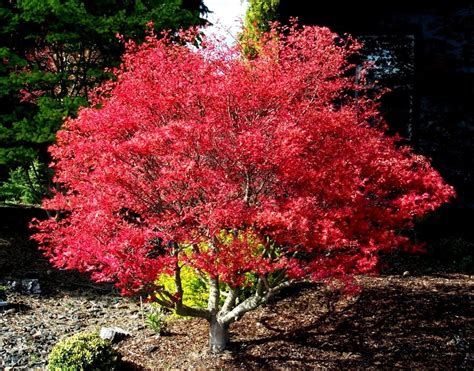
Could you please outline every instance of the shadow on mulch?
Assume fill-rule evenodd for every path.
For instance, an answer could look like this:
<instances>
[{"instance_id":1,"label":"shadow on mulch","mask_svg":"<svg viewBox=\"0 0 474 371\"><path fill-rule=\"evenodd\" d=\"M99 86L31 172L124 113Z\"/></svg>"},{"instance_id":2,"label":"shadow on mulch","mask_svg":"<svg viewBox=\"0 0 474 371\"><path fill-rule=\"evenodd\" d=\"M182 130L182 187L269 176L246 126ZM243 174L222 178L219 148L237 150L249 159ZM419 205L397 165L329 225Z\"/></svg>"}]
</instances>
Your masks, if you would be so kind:
<instances>
[{"instance_id":1,"label":"shadow on mulch","mask_svg":"<svg viewBox=\"0 0 474 371\"><path fill-rule=\"evenodd\" d=\"M230 343L227 351L216 356L208 353L208 324L198 319L171 322L171 335L157 339L145 334L129 339L121 346L121 350L128 359L148 369L158 368L249 369L390 369L396 368L419 369L474 369L474 352L472 345L474 334L473 280L466 275L454 275L448 278L425 276L414 277L390 276L375 278L361 276L358 280L364 289L358 297L348 298L317 285L301 285L297 290L290 290L283 294L279 300L248 314L230 327Z\"/></svg>"},{"instance_id":2,"label":"shadow on mulch","mask_svg":"<svg viewBox=\"0 0 474 371\"><path fill-rule=\"evenodd\" d=\"M16 313L25 313L31 310L31 306L28 305L20 302L21 303L10 303L5 306L0 307L0 313L3 313L12 310Z\"/></svg>"},{"instance_id":3,"label":"shadow on mulch","mask_svg":"<svg viewBox=\"0 0 474 371\"><path fill-rule=\"evenodd\" d=\"M462 287L436 282L421 282L417 279L396 279L389 286L380 279L371 283L369 279L364 290L356 301L330 311L321 311L321 305L311 300L312 289L306 289L302 295L288 299L267 308L267 315L259 323L267 330L265 336L239 336L238 332L249 331L250 324L236 324L233 332L237 338L230 344L233 355L232 365L249 369L272 367L286 367L309 368L319 367L342 368L364 368L368 367L385 368L402 367L441 368L445 369L474 366L472 350L474 311L472 305L473 296L472 287Z\"/></svg>"},{"instance_id":4,"label":"shadow on mulch","mask_svg":"<svg viewBox=\"0 0 474 371\"><path fill-rule=\"evenodd\" d=\"M140 366L133 362L129 361L121 361L117 368L114 370L119 371L140 371L145 370L144 368Z\"/></svg>"}]
</instances>

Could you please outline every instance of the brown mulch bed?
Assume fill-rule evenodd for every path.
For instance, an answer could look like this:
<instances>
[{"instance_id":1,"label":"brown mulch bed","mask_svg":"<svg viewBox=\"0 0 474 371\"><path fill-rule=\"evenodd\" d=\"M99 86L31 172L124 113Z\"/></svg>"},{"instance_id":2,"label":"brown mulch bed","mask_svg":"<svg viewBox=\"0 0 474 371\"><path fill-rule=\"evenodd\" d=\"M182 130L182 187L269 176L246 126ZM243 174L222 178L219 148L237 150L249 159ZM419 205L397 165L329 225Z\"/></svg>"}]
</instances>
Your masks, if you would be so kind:
<instances>
[{"instance_id":1,"label":"brown mulch bed","mask_svg":"<svg viewBox=\"0 0 474 371\"><path fill-rule=\"evenodd\" d=\"M199 320L182 320L171 324L171 335L157 338L145 332L121 344L121 350L126 359L147 368L182 368L297 369L320 368L342 369L353 368L394 368L439 369L472 368L474 364L474 356L472 347L474 318L473 295L474 279L468 276L451 274L447 276L432 277L410 277L390 276L378 278L360 278L359 282L365 289L357 298L347 299L315 286L304 287L290 293L287 298L248 314L231 328L231 342L228 350L221 355L215 356L207 352L207 322Z\"/></svg>"},{"instance_id":2,"label":"brown mulch bed","mask_svg":"<svg viewBox=\"0 0 474 371\"><path fill-rule=\"evenodd\" d=\"M44 293L38 297L10 292L8 299L16 310L0 314L0 367L26 368L45 367L48 353L55 342L64 337L79 331L94 329L106 325L118 325L132 332L134 336L118 344L128 369L197 368L254 369L367 368L371 369L402 368L429 369L474 369L473 333L474 317L474 276L431 266L429 271L418 265L419 260L408 268L402 266L381 277L359 277L359 283L365 288L358 297L347 298L316 285L302 285L266 306L246 315L242 320L232 326L229 349L217 356L207 352L208 330L206 321L193 319L170 321L168 335L159 337L143 326L142 309L136 301L121 298L109 285L93 285L83 276L54 269L39 254L33 244L25 239L24 235L3 231L0 235L0 278L38 278Z\"/></svg>"}]
</instances>

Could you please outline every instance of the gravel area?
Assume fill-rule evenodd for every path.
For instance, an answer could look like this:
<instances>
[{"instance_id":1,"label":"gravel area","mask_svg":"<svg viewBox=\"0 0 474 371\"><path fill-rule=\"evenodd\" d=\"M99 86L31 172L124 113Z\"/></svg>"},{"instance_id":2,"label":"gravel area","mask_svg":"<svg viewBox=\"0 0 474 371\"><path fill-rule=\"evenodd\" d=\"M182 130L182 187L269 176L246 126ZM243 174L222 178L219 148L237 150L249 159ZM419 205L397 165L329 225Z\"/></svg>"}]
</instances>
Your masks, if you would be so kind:
<instances>
[{"instance_id":1,"label":"gravel area","mask_svg":"<svg viewBox=\"0 0 474 371\"><path fill-rule=\"evenodd\" d=\"M0 309L0 326L2 330L0 336L0 367L30 368L46 366L48 354L55 343L65 337L83 331L91 331L98 330L103 326L118 326L133 333L142 330L140 306L126 299L110 295L104 295L78 290L67 294L63 293L48 297L40 296L35 297L17 294L8 295L8 302L12 304L5 309Z\"/></svg>"},{"instance_id":2,"label":"gravel area","mask_svg":"<svg viewBox=\"0 0 474 371\"><path fill-rule=\"evenodd\" d=\"M82 331L97 331L103 326L118 326L134 334L143 330L142 308L136 300L121 297L112 285L92 283L87 277L76 272L63 271L53 268L37 249L34 243L28 240L26 231L0 230L0 285L8 287L5 283L19 282L31 280L38 282L41 294L29 294L11 287L7 289L7 306L0 306L0 368L27 369L44 369L47 363L47 358L53 345L63 338Z\"/></svg>"}]
</instances>

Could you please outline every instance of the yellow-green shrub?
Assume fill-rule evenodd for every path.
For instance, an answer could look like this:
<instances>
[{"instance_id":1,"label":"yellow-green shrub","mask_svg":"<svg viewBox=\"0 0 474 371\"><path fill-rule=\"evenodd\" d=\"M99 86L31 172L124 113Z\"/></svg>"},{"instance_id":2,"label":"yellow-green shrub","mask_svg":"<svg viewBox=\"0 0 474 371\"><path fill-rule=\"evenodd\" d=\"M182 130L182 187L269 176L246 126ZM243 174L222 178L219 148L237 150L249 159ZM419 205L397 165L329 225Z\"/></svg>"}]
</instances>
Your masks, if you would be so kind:
<instances>
[{"instance_id":1,"label":"yellow-green shrub","mask_svg":"<svg viewBox=\"0 0 474 371\"><path fill-rule=\"evenodd\" d=\"M184 293L183 298L183 303L188 306L205 308L207 305L208 297L209 297L207 285L203 278L193 269L184 265L181 269L181 279ZM166 274L161 274L157 281L157 285L162 286L167 291L171 293L176 292L176 287L174 281L174 277Z\"/></svg>"},{"instance_id":2,"label":"yellow-green shrub","mask_svg":"<svg viewBox=\"0 0 474 371\"><path fill-rule=\"evenodd\" d=\"M70 371L105 370L114 370L117 366L119 362L119 354L112 346L111 342L100 338L99 334L95 333L80 333L65 339L57 343L53 348L49 356L48 370L66 370Z\"/></svg>"}]
</instances>

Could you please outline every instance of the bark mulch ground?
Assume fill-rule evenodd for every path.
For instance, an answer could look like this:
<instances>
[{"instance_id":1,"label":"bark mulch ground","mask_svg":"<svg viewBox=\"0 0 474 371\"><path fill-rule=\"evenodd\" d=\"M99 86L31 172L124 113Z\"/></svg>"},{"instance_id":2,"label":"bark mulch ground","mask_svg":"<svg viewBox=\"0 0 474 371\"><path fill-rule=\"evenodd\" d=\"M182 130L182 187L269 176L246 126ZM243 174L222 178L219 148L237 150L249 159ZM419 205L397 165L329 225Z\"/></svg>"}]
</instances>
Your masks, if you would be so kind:
<instances>
[{"instance_id":1,"label":"bark mulch ground","mask_svg":"<svg viewBox=\"0 0 474 371\"><path fill-rule=\"evenodd\" d=\"M60 339L80 331L97 329L101 326L119 326L133 333L132 337L119 343L117 347L125 360L123 369L213 368L236 369L303 369L320 368L339 369L354 368L375 369L398 368L431 369L474 369L474 351L472 347L474 322L474 276L435 266L432 261L427 269L422 258L409 259L409 265L396 260L395 268L379 277L359 277L358 282L365 289L356 297L348 298L317 285L304 285L286 292L277 300L247 315L231 327L229 349L217 356L207 352L208 331L207 323L199 319L174 320L169 323L169 335L157 336L144 324L143 315L147 308L143 309L137 301L121 298L111 286L93 284L81 275L54 269L37 251L35 246L21 234L2 231L0 237L0 279L37 278L43 293L38 296L15 293L8 293L9 309L0 309L0 368L45 368L50 348Z\"/></svg>"}]
</instances>

